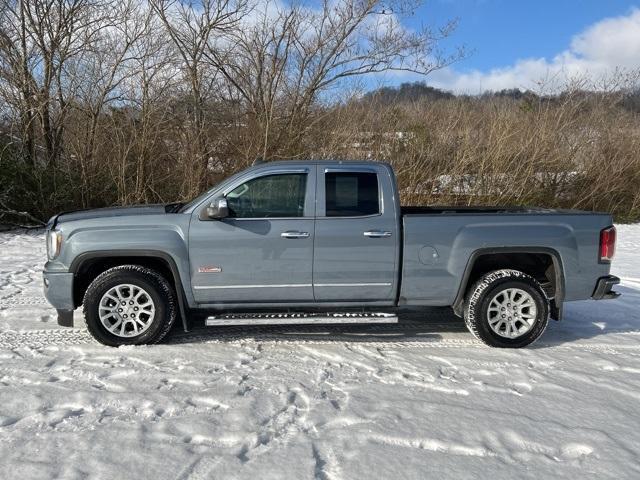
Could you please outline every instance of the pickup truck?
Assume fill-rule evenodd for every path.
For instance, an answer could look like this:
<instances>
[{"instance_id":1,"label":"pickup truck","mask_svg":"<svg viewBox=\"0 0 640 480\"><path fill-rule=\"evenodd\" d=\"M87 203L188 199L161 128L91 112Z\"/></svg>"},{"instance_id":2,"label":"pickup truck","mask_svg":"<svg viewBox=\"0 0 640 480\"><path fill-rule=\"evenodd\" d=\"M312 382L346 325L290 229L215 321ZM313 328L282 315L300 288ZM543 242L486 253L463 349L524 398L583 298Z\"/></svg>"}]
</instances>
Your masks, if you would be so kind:
<instances>
[{"instance_id":1,"label":"pickup truck","mask_svg":"<svg viewBox=\"0 0 640 480\"><path fill-rule=\"evenodd\" d=\"M160 342L178 320L186 331L197 318L208 325L397 322L400 308L427 306L448 306L463 319L473 335L492 347L524 347L541 336L550 318L561 319L564 302L591 298L597 300L618 297L612 288L620 279L609 274L616 234L610 214L534 208L401 207L394 173L390 165L377 162L292 161L260 163L225 180L189 203L111 208L64 213L53 217L47 227L48 260L43 271L45 296L57 311L59 324L73 326L73 310L83 304L86 327L98 341L111 346Z\"/></svg>"}]
</instances>

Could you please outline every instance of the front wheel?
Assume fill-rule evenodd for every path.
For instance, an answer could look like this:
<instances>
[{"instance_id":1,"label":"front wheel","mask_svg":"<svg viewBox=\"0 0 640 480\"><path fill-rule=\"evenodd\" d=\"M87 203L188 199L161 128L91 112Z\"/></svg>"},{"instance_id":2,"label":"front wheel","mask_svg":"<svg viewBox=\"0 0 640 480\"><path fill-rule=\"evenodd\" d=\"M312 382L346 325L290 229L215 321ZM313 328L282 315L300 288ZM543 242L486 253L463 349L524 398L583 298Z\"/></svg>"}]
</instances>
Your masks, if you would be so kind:
<instances>
[{"instance_id":1,"label":"front wheel","mask_svg":"<svg viewBox=\"0 0 640 480\"><path fill-rule=\"evenodd\" d=\"M89 286L84 297L84 313L86 326L95 339L108 346L151 344L161 341L171 328L177 316L175 292L167 280L153 269L135 265L122 265L110 269L99 275Z\"/></svg>"},{"instance_id":2,"label":"front wheel","mask_svg":"<svg viewBox=\"0 0 640 480\"><path fill-rule=\"evenodd\" d=\"M484 275L470 288L465 302L464 317L466 325L472 334L489 346L505 348L519 348L530 344L539 338L545 330L548 322L550 308L548 299L539 282L529 275L516 270L503 269L491 272Z\"/></svg>"}]
</instances>

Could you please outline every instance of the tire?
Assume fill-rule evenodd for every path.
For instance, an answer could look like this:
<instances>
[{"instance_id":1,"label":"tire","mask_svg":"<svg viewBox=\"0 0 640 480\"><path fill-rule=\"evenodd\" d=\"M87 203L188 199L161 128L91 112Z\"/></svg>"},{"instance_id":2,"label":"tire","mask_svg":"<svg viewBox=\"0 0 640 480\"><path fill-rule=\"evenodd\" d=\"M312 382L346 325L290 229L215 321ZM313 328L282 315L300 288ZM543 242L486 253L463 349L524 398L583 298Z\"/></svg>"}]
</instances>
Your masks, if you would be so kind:
<instances>
[{"instance_id":1,"label":"tire","mask_svg":"<svg viewBox=\"0 0 640 480\"><path fill-rule=\"evenodd\" d=\"M160 342L169 332L177 317L177 306L176 295L172 286L164 277L154 270L136 265L120 265L112 268L97 276L89 286L84 296L83 307L85 322L88 330L97 341L105 345L111 346L153 344Z\"/></svg>"},{"instance_id":2,"label":"tire","mask_svg":"<svg viewBox=\"0 0 640 480\"><path fill-rule=\"evenodd\" d=\"M504 269L485 274L469 289L465 303L464 318L467 327L474 336L489 346L503 348L520 348L531 344L541 336L547 327L550 309L549 300L538 281L529 275L516 270Z\"/></svg>"}]
</instances>

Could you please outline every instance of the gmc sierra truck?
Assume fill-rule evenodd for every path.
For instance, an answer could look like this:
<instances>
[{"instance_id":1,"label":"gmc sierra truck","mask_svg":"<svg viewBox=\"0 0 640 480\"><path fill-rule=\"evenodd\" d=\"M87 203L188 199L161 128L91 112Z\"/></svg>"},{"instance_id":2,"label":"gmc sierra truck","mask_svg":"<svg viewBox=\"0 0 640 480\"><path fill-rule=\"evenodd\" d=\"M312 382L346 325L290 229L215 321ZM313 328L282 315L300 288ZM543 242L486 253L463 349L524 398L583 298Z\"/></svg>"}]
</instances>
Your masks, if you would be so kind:
<instances>
[{"instance_id":1,"label":"gmc sierra truck","mask_svg":"<svg viewBox=\"0 0 640 480\"><path fill-rule=\"evenodd\" d=\"M399 308L426 306L450 306L479 340L496 347L524 347L541 336L550 318L561 320L564 301L610 299L619 295L611 289L620 279L609 274L616 236L611 215L579 211L520 208L401 207L394 172L388 164L375 162L308 161L262 163L236 174L187 204L150 205L71 212L54 216L48 224L47 241L48 260L43 271L45 296L57 310L60 325L73 326L73 310L82 305L87 328L98 341L111 346L160 342L178 320L186 331L197 317L209 325L397 322Z\"/></svg>"}]
</instances>

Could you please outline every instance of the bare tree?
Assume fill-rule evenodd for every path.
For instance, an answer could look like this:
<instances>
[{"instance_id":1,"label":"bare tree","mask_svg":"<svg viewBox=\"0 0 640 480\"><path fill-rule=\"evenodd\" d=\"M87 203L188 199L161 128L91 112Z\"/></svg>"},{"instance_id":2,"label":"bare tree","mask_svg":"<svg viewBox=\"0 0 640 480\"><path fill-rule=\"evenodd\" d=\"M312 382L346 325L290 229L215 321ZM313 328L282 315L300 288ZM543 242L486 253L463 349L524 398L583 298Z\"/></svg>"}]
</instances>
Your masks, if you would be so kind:
<instances>
[{"instance_id":1,"label":"bare tree","mask_svg":"<svg viewBox=\"0 0 640 480\"><path fill-rule=\"evenodd\" d=\"M196 178L187 185L187 194L192 194L198 191L206 181L205 173L209 156L208 147L205 135L205 109L206 97L212 89L206 87L207 81L211 82L211 75L216 73L209 70L207 63L203 61L205 53L210 50L218 37L235 29L240 18L246 13L247 7L246 0L201 0L197 3L172 0L151 0L150 3L164 25L167 33L178 52L181 62L178 69L185 75L190 89L192 116L190 128L192 133L192 139L189 144L195 146L196 165L192 177Z\"/></svg>"},{"instance_id":2,"label":"bare tree","mask_svg":"<svg viewBox=\"0 0 640 480\"><path fill-rule=\"evenodd\" d=\"M125 107L109 115L108 127L116 141L111 152L109 175L116 187L119 204L172 200L176 198L173 190L160 191L164 182L176 183L178 167L172 161L172 153L167 147L177 142L173 127L176 122L171 113L174 99L179 91L180 77L176 78L175 61L176 54L174 46L167 42L163 24L156 14L145 16L146 24L145 33L135 45L132 64L133 75L126 77L122 86Z\"/></svg>"},{"instance_id":3,"label":"bare tree","mask_svg":"<svg viewBox=\"0 0 640 480\"><path fill-rule=\"evenodd\" d=\"M82 196L82 205L86 206L90 192L90 183L88 176L95 170L93 162L98 146L96 142L99 123L104 116L106 107L110 105L123 105L126 100L123 85L127 80L137 74L141 55L146 55L147 51L140 51L138 45L150 32L152 17L151 10L138 0L124 0L113 4L105 14L103 21L106 26L97 33L81 58L71 64L67 69L69 77L74 79L77 85L74 105L83 120L78 123L82 134L75 137L77 141L73 152L78 161L82 178L80 189Z\"/></svg>"},{"instance_id":4,"label":"bare tree","mask_svg":"<svg viewBox=\"0 0 640 480\"><path fill-rule=\"evenodd\" d=\"M18 114L19 130L23 139L23 156L29 159L32 167L28 174L32 185L28 190L33 204L39 205L39 209L47 209L49 204L55 204L59 191L56 186L60 175L59 163L64 151L64 136L66 121L75 97L76 79L68 74L70 66L81 57L96 35L105 25L103 21L104 5L101 0L7 0L1 10L3 27L0 42L0 62L3 66L3 83L4 97Z\"/></svg>"},{"instance_id":5,"label":"bare tree","mask_svg":"<svg viewBox=\"0 0 640 480\"><path fill-rule=\"evenodd\" d=\"M67 66L84 51L100 29L105 27L102 15L102 4L95 0L19 0L9 2L3 12L3 37L0 47L4 61L11 67L11 81L16 90L20 92L20 108L22 112L22 125L27 137L27 144L33 159L35 155L35 142L34 121L37 117L42 138L46 164L55 164L60 157L63 147L64 120L69 110L68 98L73 87L73 80L67 77Z\"/></svg>"},{"instance_id":6,"label":"bare tree","mask_svg":"<svg viewBox=\"0 0 640 480\"><path fill-rule=\"evenodd\" d=\"M386 3L381 0L324 0L318 8L298 5L282 5L268 1L258 9L257 14L244 19L242 27L228 33L226 43L207 50L207 57L246 103L251 122L256 124L262 137L260 153L263 157L277 156L277 149L290 156L309 125L312 109L323 93L341 82L368 74L394 70L426 75L463 57L464 51L460 49L448 55L443 55L439 48L440 41L450 35L456 26L454 21L435 31L427 28L417 32L405 29L398 19L418 4L401 1Z\"/></svg>"},{"instance_id":7,"label":"bare tree","mask_svg":"<svg viewBox=\"0 0 640 480\"><path fill-rule=\"evenodd\" d=\"M6 107L13 109L19 118L19 127L18 132L22 141L24 155L35 164L35 150L36 140L35 127L37 112L35 106L35 95L37 87L31 74L33 62L31 50L28 46L28 41L26 29L26 21L23 4L4 2L0 5L0 87L2 94L2 100L6 103Z\"/></svg>"}]
</instances>

